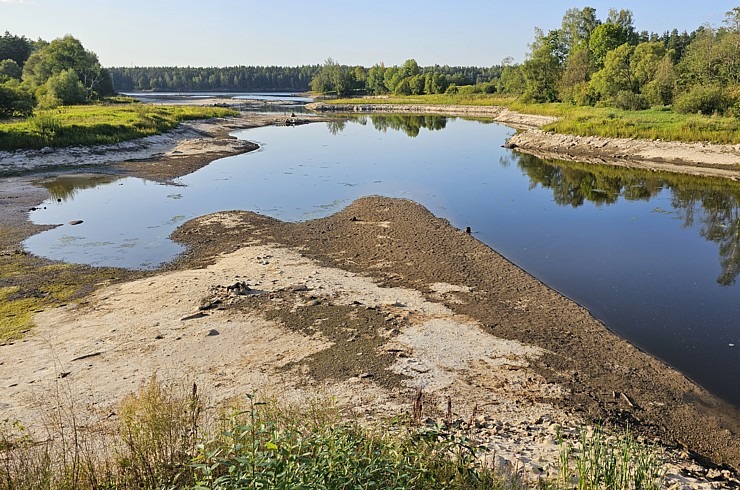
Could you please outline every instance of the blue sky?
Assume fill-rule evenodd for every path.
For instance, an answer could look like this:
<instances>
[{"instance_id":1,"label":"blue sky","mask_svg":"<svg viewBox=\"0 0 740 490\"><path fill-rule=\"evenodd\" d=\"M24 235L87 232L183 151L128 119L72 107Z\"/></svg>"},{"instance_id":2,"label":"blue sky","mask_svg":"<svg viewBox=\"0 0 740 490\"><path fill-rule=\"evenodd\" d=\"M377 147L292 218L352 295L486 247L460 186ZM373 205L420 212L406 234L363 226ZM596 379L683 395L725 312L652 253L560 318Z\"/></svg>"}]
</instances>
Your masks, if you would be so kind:
<instances>
[{"instance_id":1,"label":"blue sky","mask_svg":"<svg viewBox=\"0 0 740 490\"><path fill-rule=\"evenodd\" d=\"M103 66L161 65L198 66L318 64L330 57L343 64L370 66L382 60L387 65L399 64L412 57L421 65L437 64L491 66L510 56L518 62L523 61L536 26L546 30L559 27L563 13L569 8L596 7L598 17L604 20L610 7L633 10L636 29L660 32L674 28L691 31L703 24L721 25L725 12L740 5L740 0L657 0L594 0L586 2L573 0L393 0L372 1L340 0L319 1L273 0L0 0L0 31L49 40L68 34L75 36L89 49L97 53Z\"/></svg>"}]
</instances>

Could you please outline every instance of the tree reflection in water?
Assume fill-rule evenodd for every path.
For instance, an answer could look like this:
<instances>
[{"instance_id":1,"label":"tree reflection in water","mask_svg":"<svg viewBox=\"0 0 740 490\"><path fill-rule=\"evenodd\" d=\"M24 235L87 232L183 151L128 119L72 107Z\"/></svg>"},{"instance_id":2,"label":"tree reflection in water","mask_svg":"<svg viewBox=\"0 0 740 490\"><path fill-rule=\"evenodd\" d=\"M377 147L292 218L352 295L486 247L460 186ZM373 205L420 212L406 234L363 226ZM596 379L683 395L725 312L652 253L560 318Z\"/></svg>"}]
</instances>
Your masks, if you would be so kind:
<instances>
[{"instance_id":1,"label":"tree reflection in water","mask_svg":"<svg viewBox=\"0 0 740 490\"><path fill-rule=\"evenodd\" d=\"M552 190L554 200L558 205L577 207L588 201L598 205L608 205L616 203L620 197L629 200L649 200L655 197L664 189L671 191L671 203L678 217L682 219L684 227L693 227L699 223L699 235L718 245L720 264L722 271L717 280L720 285L727 286L734 285L740 272L740 183L724 179L708 178L607 166L592 165L540 159L531 155L515 152L513 157L519 167L530 180L530 189L539 186Z\"/></svg>"},{"instance_id":2,"label":"tree reflection in water","mask_svg":"<svg viewBox=\"0 0 740 490\"><path fill-rule=\"evenodd\" d=\"M382 132L387 132L389 129L403 132L410 137L417 137L422 129L426 129L432 131L444 129L447 124L447 116L436 115L380 114L364 115L349 115L346 119L327 122L330 133L335 135L345 129L347 119L365 126L370 121L375 129Z\"/></svg>"}]
</instances>

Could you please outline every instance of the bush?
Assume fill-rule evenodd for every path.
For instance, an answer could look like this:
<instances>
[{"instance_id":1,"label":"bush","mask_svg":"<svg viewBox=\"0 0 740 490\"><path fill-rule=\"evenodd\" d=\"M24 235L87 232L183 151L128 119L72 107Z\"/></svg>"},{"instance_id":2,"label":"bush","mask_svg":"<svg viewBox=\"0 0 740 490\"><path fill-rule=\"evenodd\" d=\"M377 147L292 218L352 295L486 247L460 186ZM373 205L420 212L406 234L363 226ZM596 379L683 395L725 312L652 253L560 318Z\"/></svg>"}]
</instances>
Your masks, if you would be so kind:
<instances>
[{"instance_id":1,"label":"bush","mask_svg":"<svg viewBox=\"0 0 740 490\"><path fill-rule=\"evenodd\" d=\"M688 114L693 114L700 113L706 115L719 114L723 114L730 106L728 98L719 87L713 87L695 86L690 90L678 96L674 101L673 108L676 112Z\"/></svg>"},{"instance_id":2,"label":"bush","mask_svg":"<svg viewBox=\"0 0 740 490\"><path fill-rule=\"evenodd\" d=\"M648 109L650 106L646 98L641 94L637 94L630 91L619 91L614 97L612 103L613 106L623 110L630 110L635 111Z\"/></svg>"}]
</instances>

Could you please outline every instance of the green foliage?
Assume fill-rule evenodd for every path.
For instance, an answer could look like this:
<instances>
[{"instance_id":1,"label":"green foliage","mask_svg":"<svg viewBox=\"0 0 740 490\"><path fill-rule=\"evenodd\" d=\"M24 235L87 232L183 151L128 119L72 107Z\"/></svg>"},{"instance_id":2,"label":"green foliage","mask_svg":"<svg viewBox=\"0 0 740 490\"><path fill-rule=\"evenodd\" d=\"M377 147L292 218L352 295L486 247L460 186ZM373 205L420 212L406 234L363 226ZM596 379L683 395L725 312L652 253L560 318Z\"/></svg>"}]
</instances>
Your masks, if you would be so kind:
<instances>
[{"instance_id":1,"label":"green foliage","mask_svg":"<svg viewBox=\"0 0 740 490\"><path fill-rule=\"evenodd\" d=\"M87 101L87 96L86 89L80 81L75 71L71 69L67 69L53 75L48 79L40 90L40 99L47 102L41 104L44 108L53 107L59 105L69 105L82 104Z\"/></svg>"},{"instance_id":2,"label":"green foliage","mask_svg":"<svg viewBox=\"0 0 740 490\"><path fill-rule=\"evenodd\" d=\"M589 47L592 54L595 67L599 69L603 67L606 61L606 58L609 52L628 42L628 34L621 25L612 22L608 22L597 26L593 31L589 43Z\"/></svg>"},{"instance_id":3,"label":"green foliage","mask_svg":"<svg viewBox=\"0 0 740 490\"><path fill-rule=\"evenodd\" d=\"M38 112L33 118L0 122L0 150L10 150L32 148L38 149L46 146L57 147L115 143L161 133L173 129L182 121L236 115L233 110L215 107L179 106L151 106L138 104L67 106Z\"/></svg>"},{"instance_id":4,"label":"green foliage","mask_svg":"<svg viewBox=\"0 0 740 490\"><path fill-rule=\"evenodd\" d=\"M68 75L61 75L70 71L75 74L85 93L84 100L91 100L100 96L109 95L113 92L109 76L101 66L96 55L92 52L85 50L80 41L68 35L62 38L54 40L46 46L34 52L28 59L23 68L23 80L35 87L45 86L52 77L64 76L64 80L57 83L67 84L64 90L71 91L68 95L73 98L77 98L76 89L69 85L73 82ZM65 97L57 97L65 104ZM45 91L50 92L49 87Z\"/></svg>"},{"instance_id":5,"label":"green foliage","mask_svg":"<svg viewBox=\"0 0 740 490\"><path fill-rule=\"evenodd\" d=\"M482 468L477 460L479 449L471 440L445 432L444 427L416 430L400 425L393 426L363 427L354 422L320 414L319 423L315 423L316 411L308 418L296 411L256 402L251 397L248 411L232 415L221 433L204 443L195 460L196 489L272 488L277 489L312 488L438 488L460 489L523 488L522 484L513 479L505 480L490 470Z\"/></svg>"},{"instance_id":6,"label":"green foliage","mask_svg":"<svg viewBox=\"0 0 740 490\"><path fill-rule=\"evenodd\" d=\"M632 91L633 87L632 73L630 59L634 50L633 47L625 43L607 53L602 69L595 73L590 83L592 88L598 93L601 98L608 99L613 97L618 93L624 91Z\"/></svg>"},{"instance_id":7,"label":"green foliage","mask_svg":"<svg viewBox=\"0 0 740 490\"><path fill-rule=\"evenodd\" d=\"M627 90L623 90L614 95L611 105L617 108L629 111L638 111L648 109L650 105L647 99L643 95Z\"/></svg>"},{"instance_id":8,"label":"green foliage","mask_svg":"<svg viewBox=\"0 0 740 490\"><path fill-rule=\"evenodd\" d=\"M204 403L197 391L196 385L192 384L192 391L180 388L166 387L154 377L136 394L129 395L120 404L119 436L124 445L117 454L117 465L122 476L123 484L130 488L159 488L187 479L189 471L186 471L199 439L199 429L201 425Z\"/></svg>"},{"instance_id":9,"label":"green foliage","mask_svg":"<svg viewBox=\"0 0 740 490\"><path fill-rule=\"evenodd\" d=\"M576 488L586 490L602 488L620 490L640 489L645 490L658 490L663 488L663 482L666 471L656 448L638 442L628 431L620 437L608 437L599 426L592 431L582 431L579 444L573 445L566 443L560 437L560 483L567 488L574 482Z\"/></svg>"},{"instance_id":10,"label":"green foliage","mask_svg":"<svg viewBox=\"0 0 740 490\"><path fill-rule=\"evenodd\" d=\"M14 61L19 67L22 67L34 49L33 43L27 37L13 35L6 31L0 39L0 60L5 60L9 59Z\"/></svg>"},{"instance_id":11,"label":"green foliage","mask_svg":"<svg viewBox=\"0 0 740 490\"><path fill-rule=\"evenodd\" d=\"M22 70L15 60L9 59L4 60L0 61L0 83L6 82L10 79L14 79L21 80Z\"/></svg>"},{"instance_id":12,"label":"green foliage","mask_svg":"<svg viewBox=\"0 0 740 490\"><path fill-rule=\"evenodd\" d=\"M0 118L16 116L27 116L32 113L35 100L17 81L12 80L0 85Z\"/></svg>"},{"instance_id":13,"label":"green foliage","mask_svg":"<svg viewBox=\"0 0 740 490\"><path fill-rule=\"evenodd\" d=\"M149 90L162 91L305 91L311 90L311 80L322 68L318 65L305 65L291 67L269 66L196 67L115 67L109 69L115 91Z\"/></svg>"},{"instance_id":14,"label":"green foliage","mask_svg":"<svg viewBox=\"0 0 740 490\"><path fill-rule=\"evenodd\" d=\"M552 31L546 36L538 30L532 48L532 53L522 66L522 73L525 83L525 89L523 94L524 100L535 102L553 102L558 100L557 88L562 70L562 54L560 50L559 35L558 31Z\"/></svg>"},{"instance_id":15,"label":"green foliage","mask_svg":"<svg viewBox=\"0 0 740 490\"><path fill-rule=\"evenodd\" d=\"M708 115L724 113L730 106L730 101L723 91L720 87L712 86L708 87L699 85L692 88L688 91L678 96L675 100L673 107L676 112L687 114L701 114Z\"/></svg>"}]
</instances>

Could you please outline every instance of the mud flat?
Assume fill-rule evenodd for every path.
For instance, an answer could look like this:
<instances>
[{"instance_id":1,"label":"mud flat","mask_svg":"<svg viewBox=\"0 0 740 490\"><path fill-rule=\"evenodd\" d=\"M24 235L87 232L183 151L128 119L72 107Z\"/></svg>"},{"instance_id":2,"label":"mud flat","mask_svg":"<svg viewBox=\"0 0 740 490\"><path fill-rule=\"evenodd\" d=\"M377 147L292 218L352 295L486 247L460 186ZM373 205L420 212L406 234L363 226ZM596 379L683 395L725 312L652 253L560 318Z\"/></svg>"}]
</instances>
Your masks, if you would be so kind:
<instances>
[{"instance_id":1,"label":"mud flat","mask_svg":"<svg viewBox=\"0 0 740 490\"><path fill-rule=\"evenodd\" d=\"M701 489L702 481L678 476L681 472L716 477L728 485L740 463L739 414L665 365L615 336L581 307L534 279L480 242L410 201L368 196L330 217L302 223L285 223L249 212L216 213L187 222L174 235L190 249L166 271L101 288L80 302L35 314L36 328L22 341L2 346L0 418L32 419L45 395L62 377L91 418L115 415L117 401L152 377L193 379L217 401L249 393L261 393L296 399L321 392L335 397L362 417L376 418L408 411L414 395L422 389L428 416L442 416L449 400L456 419L475 420L478 434L504 460L546 473L557 464L556 430L575 435L577 427L599 420L608 427L625 427L663 446L676 479Z\"/></svg>"},{"instance_id":2,"label":"mud flat","mask_svg":"<svg viewBox=\"0 0 740 490\"><path fill-rule=\"evenodd\" d=\"M224 212L198 218L181 226L173 236L189 248L179 260L154 273L124 273L94 286L95 291L67 304L35 313L36 326L22 340L0 346L0 417L33 422L50 403L49 396L62 385L84 420L115 419L117 402L152 377L194 380L217 403L249 392L295 399L322 393L334 396L358 416L373 419L408 411L419 389L424 393L425 416L442 417L450 402L454 419L471 421L476 435L504 462L539 473L553 471L558 458L557 432L577 439L577 429L599 420L607 427L627 427L663 448L672 484L694 488L722 488L736 484L740 458L740 414L670 368L614 335L584 309L524 272L485 245L414 202L368 196L330 217L301 223L285 223L249 212ZM35 230L26 219L27 205L41 196L22 177L13 177L0 185L2 246L6 251ZM171 153L142 162L129 162L101 168L170 180L209 159L209 155ZM26 276L28 291L54 279ZM24 255L2 255L2 261L26 260Z\"/></svg>"}]
</instances>

